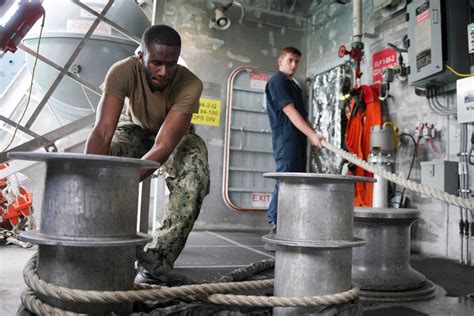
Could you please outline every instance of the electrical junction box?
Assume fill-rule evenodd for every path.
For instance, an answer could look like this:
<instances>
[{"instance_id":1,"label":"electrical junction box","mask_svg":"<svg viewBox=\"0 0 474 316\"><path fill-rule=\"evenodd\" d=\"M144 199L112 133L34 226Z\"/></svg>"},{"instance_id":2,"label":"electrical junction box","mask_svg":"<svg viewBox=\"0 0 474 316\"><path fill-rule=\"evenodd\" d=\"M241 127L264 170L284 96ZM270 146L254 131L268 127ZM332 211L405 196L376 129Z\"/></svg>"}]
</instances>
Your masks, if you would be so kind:
<instances>
[{"instance_id":1,"label":"electrical junction box","mask_svg":"<svg viewBox=\"0 0 474 316\"><path fill-rule=\"evenodd\" d=\"M447 64L459 73L470 73L470 60L469 51L466 40L466 26L471 23L470 19L471 5L470 0L413 0L407 7L408 35L409 42L408 47L408 81L411 86L424 87L432 85L443 85L455 82L458 77L446 68Z\"/></svg>"},{"instance_id":2,"label":"electrical junction box","mask_svg":"<svg viewBox=\"0 0 474 316\"><path fill-rule=\"evenodd\" d=\"M457 113L458 123L470 123L474 122L474 77L468 77L461 79L457 80L456 84L457 104Z\"/></svg>"},{"instance_id":3,"label":"electrical junction box","mask_svg":"<svg viewBox=\"0 0 474 316\"><path fill-rule=\"evenodd\" d=\"M434 188L454 195L458 195L459 184L458 167L458 162L453 161L435 160L430 161L421 162L421 183Z\"/></svg>"}]
</instances>

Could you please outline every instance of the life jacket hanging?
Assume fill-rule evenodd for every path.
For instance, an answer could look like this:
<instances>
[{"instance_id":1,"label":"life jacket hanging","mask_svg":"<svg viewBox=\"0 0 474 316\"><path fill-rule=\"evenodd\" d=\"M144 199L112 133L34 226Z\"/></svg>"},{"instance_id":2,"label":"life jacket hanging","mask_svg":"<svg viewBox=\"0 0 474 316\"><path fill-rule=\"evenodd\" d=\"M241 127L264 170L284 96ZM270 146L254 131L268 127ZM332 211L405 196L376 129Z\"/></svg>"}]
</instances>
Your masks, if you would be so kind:
<instances>
[{"instance_id":1,"label":"life jacket hanging","mask_svg":"<svg viewBox=\"0 0 474 316\"><path fill-rule=\"evenodd\" d=\"M372 126L382 126L382 120L381 106L378 96L379 88L375 85L370 86L363 85L358 88L359 95L354 97L351 101L351 115L348 122L346 133L346 147L351 154L355 154L358 158L366 161L370 153L370 131ZM354 201L354 206L372 207L373 183L357 182L355 186ZM358 166L355 171L355 176L373 177L373 173L369 172Z\"/></svg>"}]
</instances>

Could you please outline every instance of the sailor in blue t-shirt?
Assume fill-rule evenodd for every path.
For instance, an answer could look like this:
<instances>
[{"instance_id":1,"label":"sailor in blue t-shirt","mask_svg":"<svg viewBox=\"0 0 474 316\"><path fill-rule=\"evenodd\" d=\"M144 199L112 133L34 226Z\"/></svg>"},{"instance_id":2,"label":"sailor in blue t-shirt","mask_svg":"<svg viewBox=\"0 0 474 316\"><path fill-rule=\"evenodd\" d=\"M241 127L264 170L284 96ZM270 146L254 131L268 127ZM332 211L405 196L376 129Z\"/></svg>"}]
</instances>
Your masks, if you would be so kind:
<instances>
[{"instance_id":1,"label":"sailor in blue t-shirt","mask_svg":"<svg viewBox=\"0 0 474 316\"><path fill-rule=\"evenodd\" d=\"M321 147L321 141L325 138L314 131L307 119L307 113L304 106L303 95L301 89L293 78L297 70L301 56L301 52L297 49L292 47L284 47L278 59L279 71L271 77L266 86L267 109L269 117L272 134L273 149L277 172L305 172L306 162L306 138L307 136L313 146ZM268 212L268 219L274 231L276 232L277 208L279 183L277 179Z\"/></svg>"}]
</instances>

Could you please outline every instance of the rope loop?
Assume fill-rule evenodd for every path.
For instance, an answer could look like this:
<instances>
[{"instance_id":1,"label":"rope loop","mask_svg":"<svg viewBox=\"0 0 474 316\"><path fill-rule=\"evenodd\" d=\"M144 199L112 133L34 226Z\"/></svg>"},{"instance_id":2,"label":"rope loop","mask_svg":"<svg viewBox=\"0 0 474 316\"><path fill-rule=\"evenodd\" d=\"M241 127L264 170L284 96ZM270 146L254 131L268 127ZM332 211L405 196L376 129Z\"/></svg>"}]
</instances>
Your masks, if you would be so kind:
<instances>
[{"instance_id":1,"label":"rope loop","mask_svg":"<svg viewBox=\"0 0 474 316\"><path fill-rule=\"evenodd\" d=\"M215 304L228 305L268 307L303 307L336 305L352 301L358 298L361 289L355 286L344 292L319 296L297 297L255 296L224 294L231 292L263 289L273 287L274 279L253 281L196 284L174 287L164 287L156 285L136 284L134 290L126 291L88 291L61 287L41 280L36 273L37 253L26 263L23 273L25 282L29 288L22 296L22 304L31 311L40 315L81 315L62 310L44 303L36 297L36 293L61 300L79 303L97 303L102 304L130 302L151 300L174 299L186 301L200 301Z\"/></svg>"}]
</instances>

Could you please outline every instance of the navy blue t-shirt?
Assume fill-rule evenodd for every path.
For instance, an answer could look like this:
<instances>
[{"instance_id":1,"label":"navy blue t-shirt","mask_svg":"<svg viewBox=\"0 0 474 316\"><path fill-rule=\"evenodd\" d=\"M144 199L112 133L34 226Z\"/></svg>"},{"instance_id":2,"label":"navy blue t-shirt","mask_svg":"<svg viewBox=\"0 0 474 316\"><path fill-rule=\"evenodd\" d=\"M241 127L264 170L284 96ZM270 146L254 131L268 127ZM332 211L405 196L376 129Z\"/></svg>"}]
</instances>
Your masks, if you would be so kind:
<instances>
[{"instance_id":1,"label":"navy blue t-shirt","mask_svg":"<svg viewBox=\"0 0 474 316\"><path fill-rule=\"evenodd\" d=\"M306 154L306 136L293 125L288 117L282 110L288 104L293 103L298 112L305 118L308 116L304 106L302 91L298 85L287 77L283 72L279 71L271 77L267 83L265 91L267 100L267 110L269 117L272 134L273 150L275 159L303 159Z\"/></svg>"}]
</instances>

